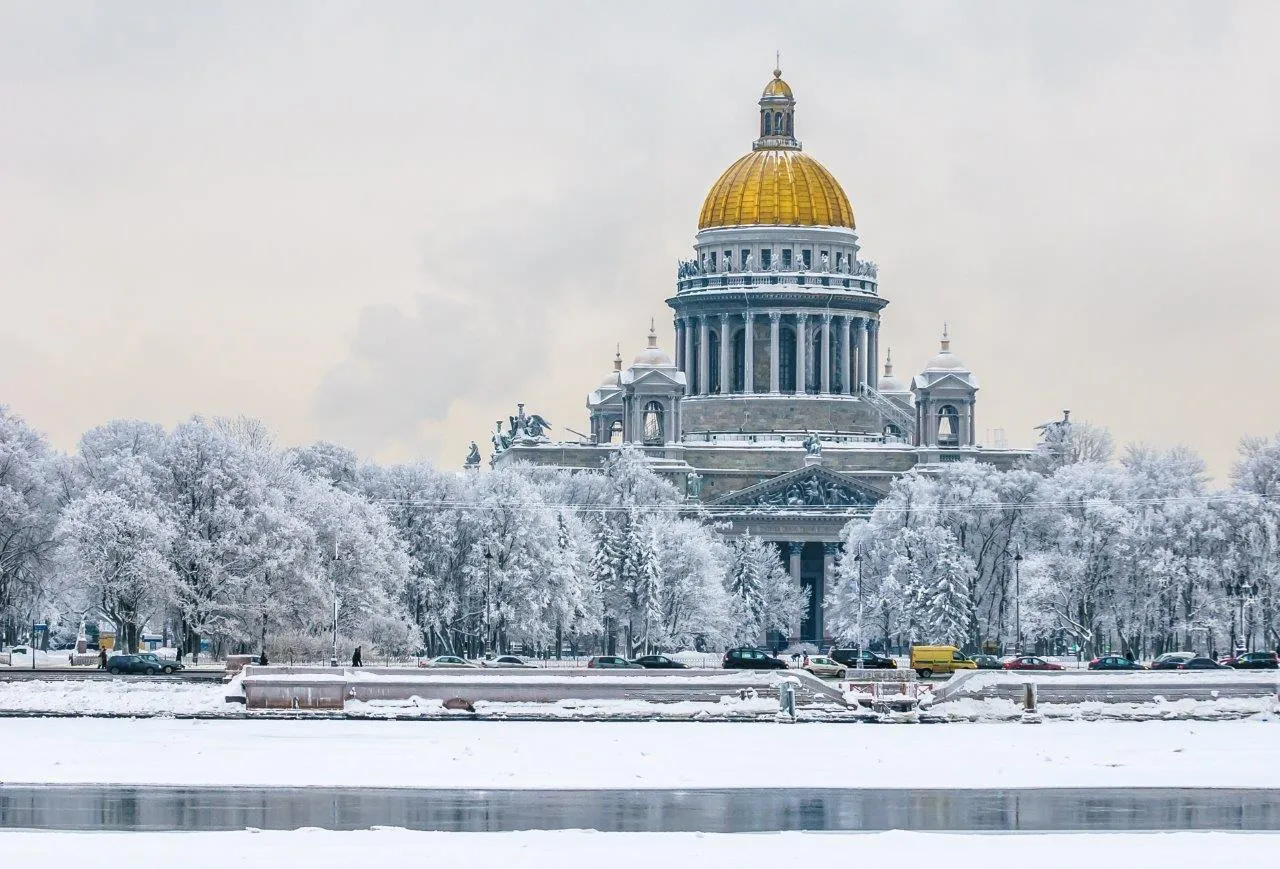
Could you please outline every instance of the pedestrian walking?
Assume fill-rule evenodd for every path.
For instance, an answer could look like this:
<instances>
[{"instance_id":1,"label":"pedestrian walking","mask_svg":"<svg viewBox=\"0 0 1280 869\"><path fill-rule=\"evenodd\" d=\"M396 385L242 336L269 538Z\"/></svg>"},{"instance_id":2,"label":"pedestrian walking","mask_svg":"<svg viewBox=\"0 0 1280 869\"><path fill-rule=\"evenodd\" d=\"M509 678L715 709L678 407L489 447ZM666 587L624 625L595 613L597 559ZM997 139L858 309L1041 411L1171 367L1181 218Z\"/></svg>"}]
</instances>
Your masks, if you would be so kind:
<instances>
[{"instance_id":1,"label":"pedestrian walking","mask_svg":"<svg viewBox=\"0 0 1280 869\"><path fill-rule=\"evenodd\" d=\"M267 654L264 649L259 656L259 664L262 666L269 666L268 658Z\"/></svg>"},{"instance_id":2,"label":"pedestrian walking","mask_svg":"<svg viewBox=\"0 0 1280 869\"><path fill-rule=\"evenodd\" d=\"M362 667L362 662L361 647L357 646L352 657L352 667Z\"/></svg>"},{"instance_id":3,"label":"pedestrian walking","mask_svg":"<svg viewBox=\"0 0 1280 869\"><path fill-rule=\"evenodd\" d=\"M107 662L107 653L105 649L100 649L98 657L98 669L105 669Z\"/></svg>"}]
</instances>

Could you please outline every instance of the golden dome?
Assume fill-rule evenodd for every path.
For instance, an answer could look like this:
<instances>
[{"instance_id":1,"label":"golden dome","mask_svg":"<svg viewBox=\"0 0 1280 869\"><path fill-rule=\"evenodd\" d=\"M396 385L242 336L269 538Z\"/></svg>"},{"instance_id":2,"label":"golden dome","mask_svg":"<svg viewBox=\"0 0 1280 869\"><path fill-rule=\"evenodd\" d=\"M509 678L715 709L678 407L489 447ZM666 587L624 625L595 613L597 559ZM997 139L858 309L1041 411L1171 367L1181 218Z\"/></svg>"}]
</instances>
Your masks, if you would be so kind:
<instances>
[{"instance_id":1,"label":"golden dome","mask_svg":"<svg viewBox=\"0 0 1280 869\"><path fill-rule=\"evenodd\" d=\"M793 99L793 94L791 88L785 81L781 79L781 73L780 69L774 69L774 79L769 81L763 91L762 98L775 98L780 97L789 99Z\"/></svg>"},{"instance_id":2,"label":"golden dome","mask_svg":"<svg viewBox=\"0 0 1280 869\"><path fill-rule=\"evenodd\" d=\"M854 215L847 196L832 174L817 161L799 150L780 148L755 150L732 164L713 185L704 202L699 219L698 230L719 227L762 225L855 227ZM786 83L776 78L769 86L779 83L786 88Z\"/></svg>"}]
</instances>

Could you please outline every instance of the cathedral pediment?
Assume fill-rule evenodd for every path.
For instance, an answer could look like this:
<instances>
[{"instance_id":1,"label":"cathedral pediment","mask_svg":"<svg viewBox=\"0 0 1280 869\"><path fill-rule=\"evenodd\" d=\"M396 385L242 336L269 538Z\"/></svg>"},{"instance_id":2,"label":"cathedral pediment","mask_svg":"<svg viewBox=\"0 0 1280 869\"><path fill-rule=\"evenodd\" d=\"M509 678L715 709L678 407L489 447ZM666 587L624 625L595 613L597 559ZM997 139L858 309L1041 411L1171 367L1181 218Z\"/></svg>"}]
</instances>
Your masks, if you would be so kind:
<instances>
[{"instance_id":1,"label":"cathedral pediment","mask_svg":"<svg viewBox=\"0 0 1280 869\"><path fill-rule=\"evenodd\" d=\"M776 477L723 496L711 502L709 506L790 510L827 510L838 512L870 510L884 497L884 493L855 478L828 469L819 465L811 465Z\"/></svg>"}]
</instances>

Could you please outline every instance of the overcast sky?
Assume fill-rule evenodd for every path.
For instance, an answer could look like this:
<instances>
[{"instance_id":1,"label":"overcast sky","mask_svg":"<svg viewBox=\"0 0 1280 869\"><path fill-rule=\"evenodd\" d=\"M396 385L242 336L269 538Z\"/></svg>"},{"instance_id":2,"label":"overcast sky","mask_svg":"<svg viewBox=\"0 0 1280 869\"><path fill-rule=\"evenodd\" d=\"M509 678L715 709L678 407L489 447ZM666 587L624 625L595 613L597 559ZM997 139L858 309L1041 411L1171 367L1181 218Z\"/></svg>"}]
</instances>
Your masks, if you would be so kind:
<instances>
[{"instance_id":1,"label":"overcast sky","mask_svg":"<svg viewBox=\"0 0 1280 869\"><path fill-rule=\"evenodd\" d=\"M955 351L979 377L978 429L1003 428L1012 445L1034 444L1033 426L1070 407L1076 417L1111 427L1117 441L1193 446L1223 478L1242 434L1280 431L1280 287L1274 210L1280 198L1280 3L1168 2L777 3L73 2L0 2L0 399L70 450L84 429L118 416L174 423L192 414L260 416L284 445L329 438L379 460L426 458L452 466L521 400L559 426L585 429L585 395L608 371L616 341L628 360L642 347L650 316L670 350L674 263L689 253L703 196L722 170L749 149L776 48L797 98L797 137L842 183L854 206L865 256L880 263L884 337L901 375L915 373L934 351L945 319Z\"/></svg>"}]
</instances>

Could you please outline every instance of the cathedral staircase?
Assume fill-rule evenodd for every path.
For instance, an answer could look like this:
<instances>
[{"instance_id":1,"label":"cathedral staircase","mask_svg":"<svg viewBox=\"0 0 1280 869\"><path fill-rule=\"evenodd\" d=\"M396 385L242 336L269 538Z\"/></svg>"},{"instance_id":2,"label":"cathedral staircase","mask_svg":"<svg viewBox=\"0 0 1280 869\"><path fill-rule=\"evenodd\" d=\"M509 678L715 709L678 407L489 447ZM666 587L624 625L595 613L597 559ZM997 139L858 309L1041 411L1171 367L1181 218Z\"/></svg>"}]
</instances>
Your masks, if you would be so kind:
<instances>
[{"instance_id":1,"label":"cathedral staircase","mask_svg":"<svg viewBox=\"0 0 1280 869\"><path fill-rule=\"evenodd\" d=\"M885 420L899 428L907 439L914 442L916 422L915 415L910 411L886 397L881 393L868 385L864 385L860 388L859 396L877 410Z\"/></svg>"}]
</instances>

